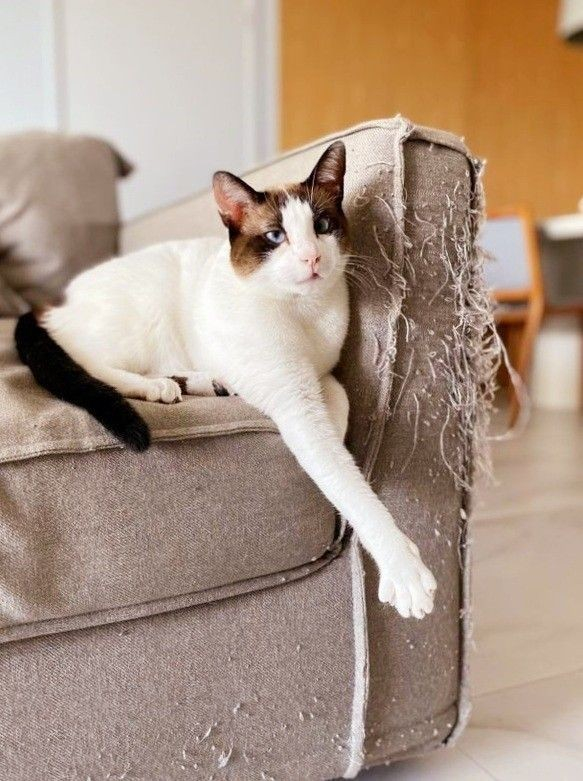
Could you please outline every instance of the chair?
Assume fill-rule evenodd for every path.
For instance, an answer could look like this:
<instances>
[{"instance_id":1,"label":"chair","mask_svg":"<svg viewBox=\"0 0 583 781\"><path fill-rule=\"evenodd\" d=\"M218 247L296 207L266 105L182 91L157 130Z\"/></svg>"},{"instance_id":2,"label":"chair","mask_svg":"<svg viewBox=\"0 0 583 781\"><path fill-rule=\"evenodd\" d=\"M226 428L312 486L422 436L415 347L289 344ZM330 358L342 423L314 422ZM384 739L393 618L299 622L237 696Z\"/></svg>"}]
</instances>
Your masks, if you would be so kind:
<instances>
[{"instance_id":1,"label":"chair","mask_svg":"<svg viewBox=\"0 0 583 781\"><path fill-rule=\"evenodd\" d=\"M536 226L530 211L524 205L491 211L479 237L479 242L493 260L485 266L486 281L496 303L495 319L508 344L511 360L522 381L527 385L535 340L545 314L545 299L543 279ZM516 391L512 392L510 412L511 424L515 422L519 411L519 400Z\"/></svg>"}]
</instances>

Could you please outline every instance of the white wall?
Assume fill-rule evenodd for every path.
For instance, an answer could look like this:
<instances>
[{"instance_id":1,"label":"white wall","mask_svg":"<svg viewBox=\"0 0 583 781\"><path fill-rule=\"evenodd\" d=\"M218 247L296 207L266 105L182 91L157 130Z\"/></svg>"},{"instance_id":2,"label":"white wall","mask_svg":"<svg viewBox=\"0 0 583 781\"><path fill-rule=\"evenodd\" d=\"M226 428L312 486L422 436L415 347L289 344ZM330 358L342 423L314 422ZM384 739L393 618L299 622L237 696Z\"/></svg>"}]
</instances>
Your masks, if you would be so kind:
<instances>
[{"instance_id":1,"label":"white wall","mask_svg":"<svg viewBox=\"0 0 583 781\"><path fill-rule=\"evenodd\" d=\"M137 167L136 173L121 185L122 216L129 218L184 197L208 185L213 169L228 168L241 171L274 154L276 147L276 0L24 0L0 0L0 65L0 95L10 80L8 57L17 62L18 83L6 92L6 120L0 130L39 126L96 134L110 139ZM8 34L3 25L4 15L19 35L5 58Z\"/></svg>"},{"instance_id":2,"label":"white wall","mask_svg":"<svg viewBox=\"0 0 583 781\"><path fill-rule=\"evenodd\" d=\"M583 337L581 333L580 320L577 316L567 317L547 317L535 344L531 382L531 390L532 400L535 407L551 409L580 409L582 401L583 373L581 358L583 351Z\"/></svg>"},{"instance_id":3,"label":"white wall","mask_svg":"<svg viewBox=\"0 0 583 781\"><path fill-rule=\"evenodd\" d=\"M51 127L54 123L53 101L54 95L50 83L52 60L50 56L50 27L47 23L50 11L50 3L42 0L0 0L0 133L14 132L26 127L40 126Z\"/></svg>"}]
</instances>

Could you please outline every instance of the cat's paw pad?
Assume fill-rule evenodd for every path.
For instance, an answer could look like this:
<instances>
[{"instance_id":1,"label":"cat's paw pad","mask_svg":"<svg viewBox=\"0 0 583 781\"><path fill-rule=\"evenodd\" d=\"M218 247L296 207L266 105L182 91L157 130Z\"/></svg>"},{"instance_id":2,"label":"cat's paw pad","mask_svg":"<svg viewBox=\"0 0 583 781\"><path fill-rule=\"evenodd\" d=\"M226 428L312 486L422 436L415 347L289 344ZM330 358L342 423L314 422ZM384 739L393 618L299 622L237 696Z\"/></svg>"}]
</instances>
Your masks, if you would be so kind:
<instances>
[{"instance_id":1,"label":"cat's paw pad","mask_svg":"<svg viewBox=\"0 0 583 781\"><path fill-rule=\"evenodd\" d=\"M145 397L147 401L158 402L169 404L180 402L182 398L182 392L179 384L171 378L157 378L155 379L149 379Z\"/></svg>"},{"instance_id":2,"label":"cat's paw pad","mask_svg":"<svg viewBox=\"0 0 583 781\"><path fill-rule=\"evenodd\" d=\"M392 555L389 562L380 568L379 600L392 605L404 618L413 617L421 619L432 611L436 584L434 576L421 560L417 547L410 540L405 540L403 545L399 546L399 550Z\"/></svg>"}]
</instances>

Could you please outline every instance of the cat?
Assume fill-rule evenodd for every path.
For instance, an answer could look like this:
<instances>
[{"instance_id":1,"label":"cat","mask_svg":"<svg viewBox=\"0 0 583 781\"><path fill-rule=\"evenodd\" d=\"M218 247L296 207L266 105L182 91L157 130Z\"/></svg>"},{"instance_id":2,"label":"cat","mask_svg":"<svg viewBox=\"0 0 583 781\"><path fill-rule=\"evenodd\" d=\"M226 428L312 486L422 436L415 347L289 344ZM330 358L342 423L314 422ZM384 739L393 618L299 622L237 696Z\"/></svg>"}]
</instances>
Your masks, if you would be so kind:
<instances>
[{"instance_id":1,"label":"cat","mask_svg":"<svg viewBox=\"0 0 583 781\"><path fill-rule=\"evenodd\" d=\"M219 171L213 177L214 195L221 218L228 231L228 239L213 238L168 242L104 262L71 280L61 304L21 316L15 333L20 359L30 367L38 383L60 398L84 408L131 449L144 450L150 443L148 427L125 397L170 404L181 400L183 394L214 395L234 392L273 419L289 449L325 495L351 525L379 568L379 599L394 606L402 616L421 618L432 611L436 581L421 559L417 546L399 530L394 520L363 477L343 442L347 428L349 408L346 392L333 375L348 328L349 302L345 271L348 249L348 226L342 207L346 158L344 143L336 141L327 148L306 180L298 184L260 192L229 172Z\"/></svg>"}]
</instances>

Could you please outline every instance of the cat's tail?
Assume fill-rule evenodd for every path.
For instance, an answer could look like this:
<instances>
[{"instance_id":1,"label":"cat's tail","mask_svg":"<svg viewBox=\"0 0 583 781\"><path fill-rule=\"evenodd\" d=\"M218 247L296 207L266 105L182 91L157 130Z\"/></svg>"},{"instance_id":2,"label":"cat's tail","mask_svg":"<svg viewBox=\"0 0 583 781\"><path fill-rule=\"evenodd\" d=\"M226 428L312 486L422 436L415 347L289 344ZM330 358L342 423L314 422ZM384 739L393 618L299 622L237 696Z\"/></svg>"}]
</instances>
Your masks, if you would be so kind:
<instances>
[{"instance_id":1,"label":"cat's tail","mask_svg":"<svg viewBox=\"0 0 583 781\"><path fill-rule=\"evenodd\" d=\"M28 312L19 318L15 332L15 339L19 357L24 364L28 365L36 381L56 397L86 410L117 438L133 451L144 451L150 446L150 432L146 423L133 407L116 389L93 377L71 358L53 339L46 329L39 324L33 312Z\"/></svg>"}]
</instances>

